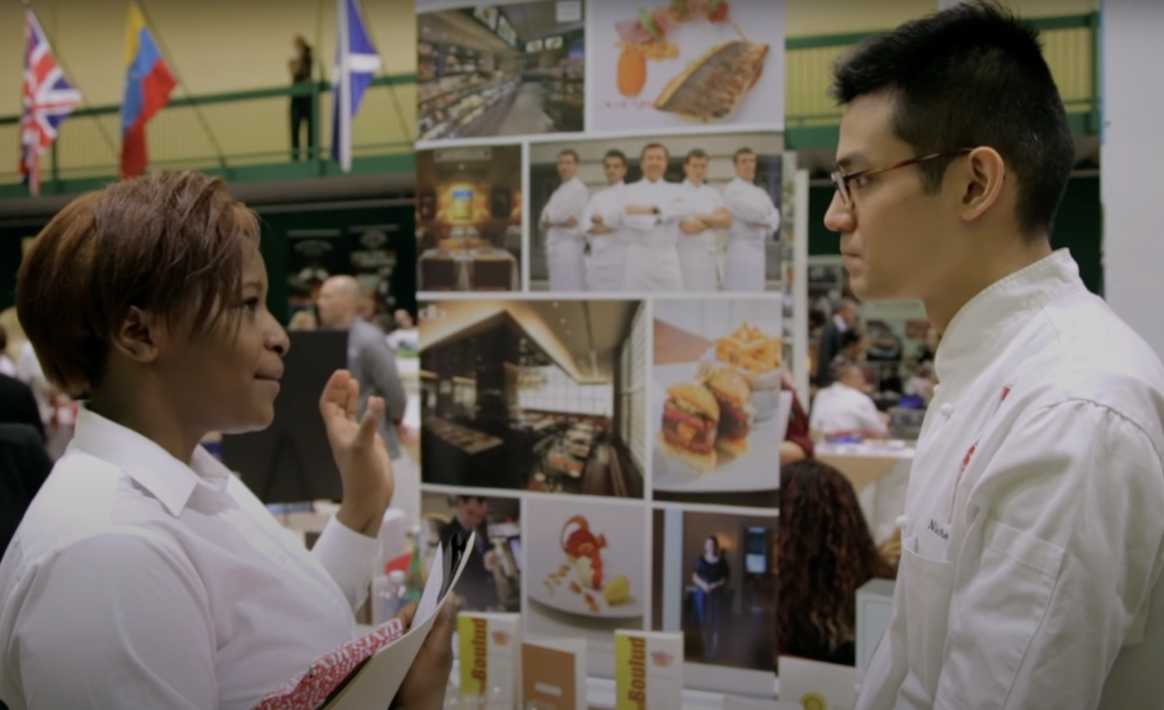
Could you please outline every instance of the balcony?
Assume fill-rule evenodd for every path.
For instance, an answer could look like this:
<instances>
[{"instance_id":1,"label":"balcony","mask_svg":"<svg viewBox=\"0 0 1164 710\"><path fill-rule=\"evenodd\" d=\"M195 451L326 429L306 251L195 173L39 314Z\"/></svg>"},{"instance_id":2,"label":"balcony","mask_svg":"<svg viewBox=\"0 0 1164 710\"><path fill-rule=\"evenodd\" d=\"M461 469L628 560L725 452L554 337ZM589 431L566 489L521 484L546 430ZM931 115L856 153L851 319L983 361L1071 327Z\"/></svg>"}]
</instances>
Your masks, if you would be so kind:
<instances>
[{"instance_id":1,"label":"balcony","mask_svg":"<svg viewBox=\"0 0 1164 710\"><path fill-rule=\"evenodd\" d=\"M148 126L151 168L194 168L218 175L233 183L266 183L329 179L341 174L337 165L328 158L331 132L331 94L329 84L321 83L295 88L289 86L194 97L175 96ZM808 150L835 147L841 111L827 96L830 64L870 34L851 34L786 39L786 145L791 149ZM353 124L353 176L397 175L403 183L411 180L416 116L415 74L395 74L375 79ZM42 194L64 196L95 188L117 176L119 151L119 106L111 105L79 109L62 126L60 135L42 164ZM1037 19L1030 22L1042 32L1045 53L1068 110L1074 132L1081 137L1098 133L1100 121L1098 90L1098 13ZM316 112L317 150L306 161L291 160L288 101L295 95L311 95ZM19 116L0 117L0 200L28 197L17 172Z\"/></svg>"}]
</instances>

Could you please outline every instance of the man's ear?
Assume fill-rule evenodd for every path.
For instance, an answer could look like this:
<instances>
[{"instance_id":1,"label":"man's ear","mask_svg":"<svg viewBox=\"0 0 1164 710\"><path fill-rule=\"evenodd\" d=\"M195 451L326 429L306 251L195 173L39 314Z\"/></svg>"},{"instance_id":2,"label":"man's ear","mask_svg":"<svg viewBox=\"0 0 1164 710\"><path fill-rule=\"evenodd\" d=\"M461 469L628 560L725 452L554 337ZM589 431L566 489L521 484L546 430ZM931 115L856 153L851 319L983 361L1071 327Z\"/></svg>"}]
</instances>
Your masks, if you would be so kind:
<instances>
[{"instance_id":1,"label":"man's ear","mask_svg":"<svg viewBox=\"0 0 1164 710\"><path fill-rule=\"evenodd\" d=\"M111 346L132 361L144 364L156 361L159 353L159 346L165 335L164 325L156 315L131 305L120 327L112 335Z\"/></svg>"},{"instance_id":2,"label":"man's ear","mask_svg":"<svg viewBox=\"0 0 1164 710\"><path fill-rule=\"evenodd\" d=\"M980 147L971 152L967 158L960 177L964 186L960 201L962 220L973 221L981 216L997 203L1000 199L1007 175L1006 165L1000 154L994 148Z\"/></svg>"}]
</instances>

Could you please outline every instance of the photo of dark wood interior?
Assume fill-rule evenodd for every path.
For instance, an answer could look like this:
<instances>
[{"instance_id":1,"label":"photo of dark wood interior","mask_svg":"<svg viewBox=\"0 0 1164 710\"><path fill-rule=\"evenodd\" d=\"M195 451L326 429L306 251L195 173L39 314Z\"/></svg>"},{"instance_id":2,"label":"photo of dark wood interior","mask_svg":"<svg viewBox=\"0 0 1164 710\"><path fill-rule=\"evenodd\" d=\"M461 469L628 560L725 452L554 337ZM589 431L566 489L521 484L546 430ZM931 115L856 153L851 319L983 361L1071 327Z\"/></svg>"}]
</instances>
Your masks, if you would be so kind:
<instances>
[{"instance_id":1,"label":"photo of dark wood interior","mask_svg":"<svg viewBox=\"0 0 1164 710\"><path fill-rule=\"evenodd\" d=\"M494 301L468 300L423 303L420 320L422 409L422 476L425 483L462 487L491 488L642 498L645 454L646 321L642 301Z\"/></svg>"}]
</instances>

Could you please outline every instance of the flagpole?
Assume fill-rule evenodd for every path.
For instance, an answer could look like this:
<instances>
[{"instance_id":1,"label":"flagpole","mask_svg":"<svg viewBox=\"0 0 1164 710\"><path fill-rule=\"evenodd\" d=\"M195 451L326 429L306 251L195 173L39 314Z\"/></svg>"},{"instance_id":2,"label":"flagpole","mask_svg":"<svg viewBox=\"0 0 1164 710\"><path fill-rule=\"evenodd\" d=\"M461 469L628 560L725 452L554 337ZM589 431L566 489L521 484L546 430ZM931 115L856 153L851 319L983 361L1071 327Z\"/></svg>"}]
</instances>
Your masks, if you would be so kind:
<instances>
[{"instance_id":1,"label":"flagpole","mask_svg":"<svg viewBox=\"0 0 1164 710\"><path fill-rule=\"evenodd\" d=\"M351 89L350 40L350 29L348 19L347 4L350 0L337 0L337 6L339 13L340 43L341 99L340 104L341 130L339 131L341 168L343 172L350 172L352 158L351 154L352 124L351 108L352 100Z\"/></svg>"},{"instance_id":2,"label":"flagpole","mask_svg":"<svg viewBox=\"0 0 1164 710\"><path fill-rule=\"evenodd\" d=\"M53 50L53 55L65 74L73 77L77 76L71 70L64 59L54 37L45 29L44 24L40 23L38 18L38 24ZM114 157L119 157L120 153L116 143L113 139L98 115L90 114L111 152ZM80 96L80 108L89 110L90 106L85 98L86 94L81 90L79 85L75 85ZM54 170L56 169L54 155ZM34 12L29 8L28 12Z\"/></svg>"},{"instance_id":3,"label":"flagpole","mask_svg":"<svg viewBox=\"0 0 1164 710\"><path fill-rule=\"evenodd\" d=\"M210 142L221 169L225 172L227 168L226 158L196 99L189 90L187 85L181 75L172 54L167 47L159 30L146 10L142 0L129 0L136 5L142 14L147 26L151 29L156 42L166 61L176 82L181 89L190 105L194 110L196 117Z\"/></svg>"}]
</instances>

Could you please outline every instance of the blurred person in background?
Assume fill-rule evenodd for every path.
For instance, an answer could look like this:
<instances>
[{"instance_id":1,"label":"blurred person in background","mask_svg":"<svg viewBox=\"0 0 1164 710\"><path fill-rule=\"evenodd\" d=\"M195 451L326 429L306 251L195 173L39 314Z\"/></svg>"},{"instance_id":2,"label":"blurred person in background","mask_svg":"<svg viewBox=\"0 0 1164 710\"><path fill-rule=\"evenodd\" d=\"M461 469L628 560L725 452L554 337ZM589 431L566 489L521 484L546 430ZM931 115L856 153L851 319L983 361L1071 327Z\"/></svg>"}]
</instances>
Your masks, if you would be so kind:
<instances>
[{"instance_id":1,"label":"blurred person in background","mask_svg":"<svg viewBox=\"0 0 1164 710\"><path fill-rule=\"evenodd\" d=\"M348 331L348 362L350 370L363 389L357 411L363 412L369 397L380 397L385 403L385 416L379 427L394 465L396 492L392 506L405 512L412 523L418 522L420 513L420 488L419 469L410 461L403 458L400 444L401 430L407 406L406 393L397 368L395 355L389 347L381 330L358 315L363 299L358 282L350 275L336 275L326 280L321 287L316 307L320 327Z\"/></svg>"},{"instance_id":2,"label":"blurred person in background","mask_svg":"<svg viewBox=\"0 0 1164 710\"><path fill-rule=\"evenodd\" d=\"M828 439L843 436L854 436L862 438L888 438L889 415L879 411L868 393L868 385L862 367L851 363L840 366L836 373L836 381L816 394L810 418L810 429Z\"/></svg>"},{"instance_id":3,"label":"blurred person in background","mask_svg":"<svg viewBox=\"0 0 1164 710\"><path fill-rule=\"evenodd\" d=\"M781 468L779 528L775 565L778 578L777 637L778 655L788 655L850 666L855 665L856 591L872 578L894 578L895 570L877 549L851 483L836 468L812 459Z\"/></svg>"},{"instance_id":4,"label":"blurred person in background","mask_svg":"<svg viewBox=\"0 0 1164 710\"><path fill-rule=\"evenodd\" d=\"M843 345L842 337L845 332L856 328L859 320L859 310L856 301L844 297L839 303L832 317L825 325L821 332L817 353L817 371L815 381L818 388L824 388L831 384L834 378L830 368L834 358L841 352Z\"/></svg>"},{"instance_id":5,"label":"blurred person in background","mask_svg":"<svg viewBox=\"0 0 1164 710\"><path fill-rule=\"evenodd\" d=\"M0 375L5 375L9 377L16 377L16 367L14 362L7 353L8 343L7 331L0 325Z\"/></svg>"},{"instance_id":6,"label":"blurred person in background","mask_svg":"<svg viewBox=\"0 0 1164 710\"><path fill-rule=\"evenodd\" d=\"M361 419L355 415L361 387L346 370L334 373L321 394L320 410L342 483L343 499L311 551L267 510L258 498L199 444L208 432L240 433L270 426L289 337L265 306L268 284L255 215L231 198L224 181L194 172L158 172L111 185L73 200L41 231L19 269L16 298L20 321L54 385L83 401L73 442L31 502L0 564L0 696L14 710L72 708L189 708L193 710L248 710L334 648L359 637L355 613L368 597L381 520L394 492L391 464L377 428L386 404L372 396ZM440 707L451 667L452 607L447 605L405 680L396 704L411 708Z\"/></svg>"},{"instance_id":7,"label":"blurred person in background","mask_svg":"<svg viewBox=\"0 0 1164 710\"><path fill-rule=\"evenodd\" d=\"M388 332L388 344L394 350L398 351L404 349L414 353L418 351L419 347L418 341L419 337L414 317L411 312L403 308L397 308L392 315L395 327Z\"/></svg>"},{"instance_id":8,"label":"blurred person in background","mask_svg":"<svg viewBox=\"0 0 1164 710\"><path fill-rule=\"evenodd\" d=\"M302 309L295 312L290 319L287 328L290 331L308 331L317 329L317 321L313 312L309 309Z\"/></svg>"},{"instance_id":9,"label":"blurred person in background","mask_svg":"<svg viewBox=\"0 0 1164 710\"><path fill-rule=\"evenodd\" d=\"M290 104L291 152L293 162L301 159L301 155L309 159L315 146L313 132L312 97L308 94L300 96L292 96ZM313 61L312 49L303 36L295 36L293 43L295 55L288 63L293 87L300 88L309 88L312 79ZM300 153L301 130L306 127L306 140L307 150L305 154Z\"/></svg>"},{"instance_id":10,"label":"blurred person in background","mask_svg":"<svg viewBox=\"0 0 1164 710\"><path fill-rule=\"evenodd\" d=\"M855 329L848 329L841 334L841 349L834 357L829 365L831 375L835 379L839 370L845 366L858 364L865 360L866 345L863 335Z\"/></svg>"}]
</instances>

